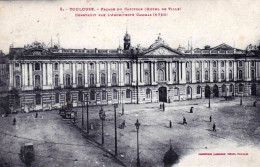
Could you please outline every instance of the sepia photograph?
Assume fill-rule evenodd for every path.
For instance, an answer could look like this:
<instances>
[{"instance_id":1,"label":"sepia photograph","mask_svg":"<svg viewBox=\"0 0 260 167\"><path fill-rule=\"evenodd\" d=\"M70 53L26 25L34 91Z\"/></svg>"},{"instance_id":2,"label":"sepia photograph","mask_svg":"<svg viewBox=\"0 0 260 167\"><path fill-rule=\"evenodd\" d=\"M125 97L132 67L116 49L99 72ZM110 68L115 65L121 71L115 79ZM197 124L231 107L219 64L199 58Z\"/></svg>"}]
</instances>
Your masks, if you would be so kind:
<instances>
[{"instance_id":1,"label":"sepia photograph","mask_svg":"<svg viewBox=\"0 0 260 167\"><path fill-rule=\"evenodd\" d=\"M256 167L260 166L260 73L260 1L254 0L91 0L0 0L0 167L164 167Z\"/></svg>"}]
</instances>

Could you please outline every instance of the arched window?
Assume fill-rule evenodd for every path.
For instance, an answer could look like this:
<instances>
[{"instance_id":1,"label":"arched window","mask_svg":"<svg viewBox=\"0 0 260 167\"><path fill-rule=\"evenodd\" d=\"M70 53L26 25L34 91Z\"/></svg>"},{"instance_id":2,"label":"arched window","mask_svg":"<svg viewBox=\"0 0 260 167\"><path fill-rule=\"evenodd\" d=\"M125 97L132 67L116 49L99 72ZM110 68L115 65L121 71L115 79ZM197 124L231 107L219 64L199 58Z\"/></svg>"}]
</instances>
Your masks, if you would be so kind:
<instances>
[{"instance_id":1,"label":"arched window","mask_svg":"<svg viewBox=\"0 0 260 167\"><path fill-rule=\"evenodd\" d=\"M204 64L206 68L209 67L209 63L206 61L205 60Z\"/></svg>"},{"instance_id":2,"label":"arched window","mask_svg":"<svg viewBox=\"0 0 260 167\"><path fill-rule=\"evenodd\" d=\"M79 91L78 96L78 101L83 101L83 95L82 91Z\"/></svg>"},{"instance_id":3,"label":"arched window","mask_svg":"<svg viewBox=\"0 0 260 167\"><path fill-rule=\"evenodd\" d=\"M197 94L201 94L201 87L199 86L197 86Z\"/></svg>"},{"instance_id":4,"label":"arched window","mask_svg":"<svg viewBox=\"0 0 260 167\"><path fill-rule=\"evenodd\" d=\"M90 63L90 69L94 70L94 63Z\"/></svg>"},{"instance_id":5,"label":"arched window","mask_svg":"<svg viewBox=\"0 0 260 167\"><path fill-rule=\"evenodd\" d=\"M67 86L71 85L70 76L68 73L66 76L66 83L65 81L66 86Z\"/></svg>"},{"instance_id":6,"label":"arched window","mask_svg":"<svg viewBox=\"0 0 260 167\"><path fill-rule=\"evenodd\" d=\"M225 67L224 61L221 61L221 67Z\"/></svg>"},{"instance_id":7,"label":"arched window","mask_svg":"<svg viewBox=\"0 0 260 167\"><path fill-rule=\"evenodd\" d=\"M165 79L165 75L163 70L161 68L158 73L158 80L160 81L164 81Z\"/></svg>"},{"instance_id":8,"label":"arched window","mask_svg":"<svg viewBox=\"0 0 260 167\"><path fill-rule=\"evenodd\" d=\"M78 77L78 85L80 86L84 85L83 84L82 74L79 74Z\"/></svg>"},{"instance_id":9,"label":"arched window","mask_svg":"<svg viewBox=\"0 0 260 167\"><path fill-rule=\"evenodd\" d=\"M113 99L117 99L118 97L118 91L114 89L113 92Z\"/></svg>"},{"instance_id":10,"label":"arched window","mask_svg":"<svg viewBox=\"0 0 260 167\"><path fill-rule=\"evenodd\" d=\"M239 84L239 92L243 92L244 90L244 85L243 84Z\"/></svg>"},{"instance_id":11,"label":"arched window","mask_svg":"<svg viewBox=\"0 0 260 167\"><path fill-rule=\"evenodd\" d=\"M173 72L173 81L176 82L177 80L176 72Z\"/></svg>"},{"instance_id":12,"label":"arched window","mask_svg":"<svg viewBox=\"0 0 260 167\"><path fill-rule=\"evenodd\" d=\"M90 84L92 87L95 83L94 74L90 74Z\"/></svg>"},{"instance_id":13,"label":"arched window","mask_svg":"<svg viewBox=\"0 0 260 167\"><path fill-rule=\"evenodd\" d=\"M216 61L213 61L213 67L217 67L217 65Z\"/></svg>"},{"instance_id":14,"label":"arched window","mask_svg":"<svg viewBox=\"0 0 260 167\"><path fill-rule=\"evenodd\" d=\"M255 65L255 61L252 60L251 62L251 66L254 67Z\"/></svg>"},{"instance_id":15,"label":"arched window","mask_svg":"<svg viewBox=\"0 0 260 167\"><path fill-rule=\"evenodd\" d=\"M145 72L145 84L149 84L150 83L149 78L149 73L147 72Z\"/></svg>"},{"instance_id":16,"label":"arched window","mask_svg":"<svg viewBox=\"0 0 260 167\"><path fill-rule=\"evenodd\" d=\"M36 94L36 105L40 105L41 103L41 95L40 94Z\"/></svg>"},{"instance_id":17,"label":"arched window","mask_svg":"<svg viewBox=\"0 0 260 167\"><path fill-rule=\"evenodd\" d=\"M58 63L55 63L54 66L54 70L58 70Z\"/></svg>"},{"instance_id":18,"label":"arched window","mask_svg":"<svg viewBox=\"0 0 260 167\"><path fill-rule=\"evenodd\" d=\"M151 96L151 90L150 89L146 89L146 98L150 98Z\"/></svg>"},{"instance_id":19,"label":"arched window","mask_svg":"<svg viewBox=\"0 0 260 167\"><path fill-rule=\"evenodd\" d=\"M101 76L101 85L105 85L106 83L106 77L104 73L102 73Z\"/></svg>"},{"instance_id":20,"label":"arched window","mask_svg":"<svg viewBox=\"0 0 260 167\"><path fill-rule=\"evenodd\" d=\"M116 73L113 73L112 76L112 85L117 85L117 77Z\"/></svg>"},{"instance_id":21,"label":"arched window","mask_svg":"<svg viewBox=\"0 0 260 167\"><path fill-rule=\"evenodd\" d=\"M232 63L233 62L229 61L229 67L232 67Z\"/></svg>"},{"instance_id":22,"label":"arched window","mask_svg":"<svg viewBox=\"0 0 260 167\"><path fill-rule=\"evenodd\" d=\"M196 73L196 80L199 81L200 81L200 72L198 70Z\"/></svg>"},{"instance_id":23,"label":"arched window","mask_svg":"<svg viewBox=\"0 0 260 167\"><path fill-rule=\"evenodd\" d=\"M131 98L131 91L132 90L128 89L126 91L126 98Z\"/></svg>"},{"instance_id":24,"label":"arched window","mask_svg":"<svg viewBox=\"0 0 260 167\"><path fill-rule=\"evenodd\" d=\"M20 80L20 76L15 76L15 84L16 88L20 88L21 85L20 82L21 84Z\"/></svg>"},{"instance_id":25,"label":"arched window","mask_svg":"<svg viewBox=\"0 0 260 167\"><path fill-rule=\"evenodd\" d=\"M189 68L190 64L189 62L186 62L186 68Z\"/></svg>"},{"instance_id":26,"label":"arched window","mask_svg":"<svg viewBox=\"0 0 260 167\"><path fill-rule=\"evenodd\" d=\"M106 99L106 94L107 94L105 90L102 90L101 97L102 100L106 100L107 98Z\"/></svg>"},{"instance_id":27,"label":"arched window","mask_svg":"<svg viewBox=\"0 0 260 167\"><path fill-rule=\"evenodd\" d=\"M35 70L40 70L40 63L35 63Z\"/></svg>"},{"instance_id":28,"label":"arched window","mask_svg":"<svg viewBox=\"0 0 260 167\"><path fill-rule=\"evenodd\" d=\"M95 92L96 91L92 90L90 92L90 100L95 100Z\"/></svg>"},{"instance_id":29,"label":"arched window","mask_svg":"<svg viewBox=\"0 0 260 167\"><path fill-rule=\"evenodd\" d=\"M232 83L230 86L229 84L229 92L233 92L234 87Z\"/></svg>"},{"instance_id":30,"label":"arched window","mask_svg":"<svg viewBox=\"0 0 260 167\"><path fill-rule=\"evenodd\" d=\"M208 75L208 71L205 71L205 80L208 81L209 79Z\"/></svg>"},{"instance_id":31,"label":"arched window","mask_svg":"<svg viewBox=\"0 0 260 167\"><path fill-rule=\"evenodd\" d=\"M254 81L255 78L255 71L253 70L251 70L251 76Z\"/></svg>"},{"instance_id":32,"label":"arched window","mask_svg":"<svg viewBox=\"0 0 260 167\"><path fill-rule=\"evenodd\" d=\"M125 83L128 85L130 85L130 74L128 73L126 73L125 78Z\"/></svg>"},{"instance_id":33,"label":"arched window","mask_svg":"<svg viewBox=\"0 0 260 167\"><path fill-rule=\"evenodd\" d=\"M55 96L55 103L59 103L59 93L56 93Z\"/></svg>"},{"instance_id":34,"label":"arched window","mask_svg":"<svg viewBox=\"0 0 260 167\"><path fill-rule=\"evenodd\" d=\"M35 87L40 87L40 77L41 76L37 75L35 77Z\"/></svg>"},{"instance_id":35,"label":"arched window","mask_svg":"<svg viewBox=\"0 0 260 167\"><path fill-rule=\"evenodd\" d=\"M239 79L243 79L243 71L241 70L239 70Z\"/></svg>"},{"instance_id":36,"label":"arched window","mask_svg":"<svg viewBox=\"0 0 260 167\"><path fill-rule=\"evenodd\" d=\"M58 86L59 84L59 76L57 75L55 75L55 76L54 80L55 78L54 82L54 86Z\"/></svg>"},{"instance_id":37,"label":"arched window","mask_svg":"<svg viewBox=\"0 0 260 167\"><path fill-rule=\"evenodd\" d=\"M232 80L233 78L233 74L231 69L229 72L229 79Z\"/></svg>"},{"instance_id":38,"label":"arched window","mask_svg":"<svg viewBox=\"0 0 260 167\"><path fill-rule=\"evenodd\" d=\"M239 67L242 67L243 66L243 62L241 61L239 61Z\"/></svg>"},{"instance_id":39,"label":"arched window","mask_svg":"<svg viewBox=\"0 0 260 167\"><path fill-rule=\"evenodd\" d=\"M190 80L189 72L187 70L186 75L186 81L189 82Z\"/></svg>"},{"instance_id":40,"label":"arched window","mask_svg":"<svg viewBox=\"0 0 260 167\"><path fill-rule=\"evenodd\" d=\"M225 74L223 70L221 72L221 80L224 80L225 78Z\"/></svg>"},{"instance_id":41,"label":"arched window","mask_svg":"<svg viewBox=\"0 0 260 167\"><path fill-rule=\"evenodd\" d=\"M188 86L186 90L187 91L187 95L190 95L191 93L191 88Z\"/></svg>"},{"instance_id":42,"label":"arched window","mask_svg":"<svg viewBox=\"0 0 260 167\"><path fill-rule=\"evenodd\" d=\"M100 70L104 70L105 68L105 64L106 63L102 62L100 64Z\"/></svg>"},{"instance_id":43,"label":"arched window","mask_svg":"<svg viewBox=\"0 0 260 167\"><path fill-rule=\"evenodd\" d=\"M196 63L196 68L199 68L200 66L200 62L198 60Z\"/></svg>"},{"instance_id":44,"label":"arched window","mask_svg":"<svg viewBox=\"0 0 260 167\"><path fill-rule=\"evenodd\" d=\"M126 69L130 69L130 62L126 62Z\"/></svg>"},{"instance_id":45,"label":"arched window","mask_svg":"<svg viewBox=\"0 0 260 167\"><path fill-rule=\"evenodd\" d=\"M215 70L213 72L213 81L217 81L217 74Z\"/></svg>"}]
</instances>

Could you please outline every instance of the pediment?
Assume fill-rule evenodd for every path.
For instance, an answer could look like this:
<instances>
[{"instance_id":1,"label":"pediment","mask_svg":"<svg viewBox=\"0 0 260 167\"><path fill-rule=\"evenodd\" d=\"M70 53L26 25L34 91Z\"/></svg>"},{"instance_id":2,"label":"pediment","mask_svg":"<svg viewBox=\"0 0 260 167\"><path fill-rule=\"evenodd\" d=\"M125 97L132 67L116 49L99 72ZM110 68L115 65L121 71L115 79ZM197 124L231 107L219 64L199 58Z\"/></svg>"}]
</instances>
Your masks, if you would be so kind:
<instances>
[{"instance_id":1,"label":"pediment","mask_svg":"<svg viewBox=\"0 0 260 167\"><path fill-rule=\"evenodd\" d=\"M152 55L152 56L156 55L154 56L159 55L157 56L163 55L167 55L171 56L170 55L174 56L176 55L180 55L180 53L178 53L178 52L171 49L169 49L165 47L161 46L162 47L159 47L155 49L151 50L144 54L145 55Z\"/></svg>"},{"instance_id":2,"label":"pediment","mask_svg":"<svg viewBox=\"0 0 260 167\"><path fill-rule=\"evenodd\" d=\"M232 50L236 49L232 47L224 43L211 49L212 50Z\"/></svg>"}]
</instances>

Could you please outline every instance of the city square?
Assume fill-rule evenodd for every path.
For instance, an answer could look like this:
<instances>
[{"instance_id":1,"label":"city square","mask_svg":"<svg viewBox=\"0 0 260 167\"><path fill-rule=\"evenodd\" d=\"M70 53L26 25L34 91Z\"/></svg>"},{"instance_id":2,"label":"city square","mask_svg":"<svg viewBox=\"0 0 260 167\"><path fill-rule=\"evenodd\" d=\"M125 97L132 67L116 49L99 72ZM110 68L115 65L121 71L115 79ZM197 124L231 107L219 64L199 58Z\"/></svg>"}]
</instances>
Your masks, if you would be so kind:
<instances>
[{"instance_id":1,"label":"city square","mask_svg":"<svg viewBox=\"0 0 260 167\"><path fill-rule=\"evenodd\" d=\"M74 125L74 119L66 120L59 116L59 112L56 110L45 112L39 112L38 118L34 118L36 113L21 113L3 118L1 118L1 123L7 124L1 133L1 155L3 162L11 162L17 165L22 165L17 154L10 159L10 154L14 154L19 153L20 144L27 142L34 143L36 159L35 166L41 166L46 163L49 166L59 166L63 165L70 166L83 166L86 160L90 166L119 166L123 165L130 166L136 166L137 150L136 129L135 125L137 118L140 123L139 136L140 162L142 166L163 166L163 158L165 154L169 149L171 144L180 159L176 166L208 166L207 160L216 163L221 162L224 166L230 164L236 164L240 166L259 166L259 161L247 164L252 158L259 156L259 137L260 133L259 124L259 104L253 108L254 97L244 97L240 106L241 98L237 97L231 101L226 101L222 98L211 99L211 107L208 106L209 100L203 99L170 103L165 103L165 111L159 107L160 103L142 104L124 104L124 113L122 116L122 105L119 104L117 109L117 127L125 120L125 129L117 128L117 156L117 160L113 158L115 138L114 127L114 105L104 105L102 108L106 115L104 123L104 145L101 144L101 121L99 117L99 112L102 106L89 106L89 135L86 129L87 122L86 107L81 107L73 108L73 111L77 111L77 118ZM201 156L200 153L237 153L231 157L227 155L221 156L221 160L218 156ZM186 160L191 158L204 160L198 164ZM81 132L82 122L82 110L83 108L84 119L83 132ZM16 117L17 121L16 126L12 125L12 117ZM213 121L216 125L216 132L212 131L212 127ZM187 125L183 125L183 116L187 121ZM193 113L190 113L190 107L193 107ZM212 115L212 122L208 119ZM73 149L73 154L68 150ZM172 121L172 127L168 124ZM249 155L237 155L240 153ZM101 149L102 146L107 152Z\"/></svg>"}]
</instances>

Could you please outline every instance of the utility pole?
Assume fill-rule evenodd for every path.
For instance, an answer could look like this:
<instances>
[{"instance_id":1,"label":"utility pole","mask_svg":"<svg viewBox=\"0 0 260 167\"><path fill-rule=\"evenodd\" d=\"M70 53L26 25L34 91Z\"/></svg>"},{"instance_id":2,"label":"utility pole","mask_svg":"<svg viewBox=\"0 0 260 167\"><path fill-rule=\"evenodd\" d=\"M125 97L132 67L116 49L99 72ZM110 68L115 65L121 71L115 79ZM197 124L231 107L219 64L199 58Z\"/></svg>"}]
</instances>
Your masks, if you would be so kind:
<instances>
[{"instance_id":1,"label":"utility pole","mask_svg":"<svg viewBox=\"0 0 260 167\"><path fill-rule=\"evenodd\" d=\"M116 113L116 106L114 103L114 116L115 120L114 118L115 122L114 125L115 123L115 156L117 156L117 126Z\"/></svg>"}]
</instances>

